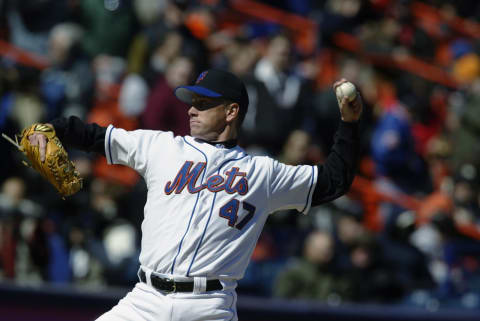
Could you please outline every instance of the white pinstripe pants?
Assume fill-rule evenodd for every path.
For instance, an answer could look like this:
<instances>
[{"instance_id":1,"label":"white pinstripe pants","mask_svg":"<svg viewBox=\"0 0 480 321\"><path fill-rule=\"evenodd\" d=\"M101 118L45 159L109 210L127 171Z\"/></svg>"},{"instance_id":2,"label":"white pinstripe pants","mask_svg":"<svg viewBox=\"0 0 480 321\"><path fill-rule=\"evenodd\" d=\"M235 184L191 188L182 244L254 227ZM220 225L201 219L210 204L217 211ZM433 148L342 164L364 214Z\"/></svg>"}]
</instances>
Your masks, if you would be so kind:
<instances>
[{"instance_id":1,"label":"white pinstripe pants","mask_svg":"<svg viewBox=\"0 0 480 321\"><path fill-rule=\"evenodd\" d=\"M236 310L236 302L237 296L235 290L219 291L215 291L197 294L191 293L165 293L158 291L149 285L139 282L119 303L110 310L98 318L97 321L207 321L225 321L229 320L234 321L238 321Z\"/></svg>"}]
</instances>

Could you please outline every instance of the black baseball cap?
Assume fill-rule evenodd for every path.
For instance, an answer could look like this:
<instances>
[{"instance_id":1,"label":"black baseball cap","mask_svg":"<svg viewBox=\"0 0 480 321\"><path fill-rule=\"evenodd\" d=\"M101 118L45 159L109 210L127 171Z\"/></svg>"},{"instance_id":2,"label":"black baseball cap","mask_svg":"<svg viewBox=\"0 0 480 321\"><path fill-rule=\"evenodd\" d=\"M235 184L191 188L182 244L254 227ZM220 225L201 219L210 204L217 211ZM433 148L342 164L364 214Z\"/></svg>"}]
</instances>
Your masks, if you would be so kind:
<instances>
[{"instance_id":1,"label":"black baseball cap","mask_svg":"<svg viewBox=\"0 0 480 321\"><path fill-rule=\"evenodd\" d=\"M232 101L238 103L241 110L245 113L248 108L249 101L246 89L242 81L238 77L231 73L220 69L211 69L202 72L198 77L193 86L180 86L175 89L175 94L177 98L187 104L192 105L192 100L195 94L208 97L217 98L224 98Z\"/></svg>"}]
</instances>

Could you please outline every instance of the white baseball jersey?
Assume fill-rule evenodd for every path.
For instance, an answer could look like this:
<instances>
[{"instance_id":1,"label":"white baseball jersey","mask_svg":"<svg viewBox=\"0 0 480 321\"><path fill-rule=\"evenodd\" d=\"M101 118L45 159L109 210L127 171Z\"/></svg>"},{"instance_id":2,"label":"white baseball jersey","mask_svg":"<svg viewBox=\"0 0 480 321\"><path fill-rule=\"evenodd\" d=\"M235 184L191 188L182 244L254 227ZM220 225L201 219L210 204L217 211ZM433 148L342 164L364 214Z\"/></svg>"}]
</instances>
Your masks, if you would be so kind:
<instances>
[{"instance_id":1,"label":"white baseball jersey","mask_svg":"<svg viewBox=\"0 0 480 321\"><path fill-rule=\"evenodd\" d=\"M288 166L268 157L250 156L240 147L227 148L210 144L189 136L176 137L170 132L144 130L126 131L109 125L106 133L105 147L108 164L124 164L134 169L144 178L148 188L148 195L144 210L140 262L142 266L158 273L176 276L217 278L235 280L242 278L262 229L269 214L280 209L296 209L305 214L309 209L317 178L317 166Z\"/></svg>"}]
</instances>

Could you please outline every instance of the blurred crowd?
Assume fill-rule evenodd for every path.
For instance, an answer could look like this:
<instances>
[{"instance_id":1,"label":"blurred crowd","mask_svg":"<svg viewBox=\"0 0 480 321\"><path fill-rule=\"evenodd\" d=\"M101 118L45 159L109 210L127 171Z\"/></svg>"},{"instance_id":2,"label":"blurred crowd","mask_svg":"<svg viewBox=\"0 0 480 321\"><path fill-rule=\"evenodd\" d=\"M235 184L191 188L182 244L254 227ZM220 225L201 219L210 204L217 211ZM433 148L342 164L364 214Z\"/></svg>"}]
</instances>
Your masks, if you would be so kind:
<instances>
[{"instance_id":1,"label":"blurred crowd","mask_svg":"<svg viewBox=\"0 0 480 321\"><path fill-rule=\"evenodd\" d=\"M228 69L244 80L251 100L243 127L239 143L252 155L269 155L287 164L315 164L326 159L340 118L335 96L330 85L343 76L357 85L366 108L361 120L362 134L358 176L349 194L329 204L311 209L306 216L287 210L270 216L243 280L239 284L239 292L255 295L317 300L334 305L350 302L402 303L433 309L449 305L480 309L480 85L479 31L480 7L479 1L309 0L260 1L265 19L256 18L238 9L243 0L76 0L72 1L0 0L0 131L12 136L30 124L70 115L105 126L111 124L129 130L140 128L172 131L178 135L189 134L187 106L174 97L173 88L191 83L199 72L212 67ZM101 156L68 150L84 180L84 189L64 201L36 172L21 165L22 155L2 139L0 182L0 280L13 280L21 284L68 283L85 286L129 286L137 280L140 228L147 188L140 176L125 167L108 166ZM315 21L314 48L301 47L299 31L271 21L267 15L280 11ZM413 58L446 71L451 84L425 76L425 70L413 70L406 65ZM338 33L350 34L358 45L354 54L338 46ZM26 58L10 47L29 53Z\"/></svg>"}]
</instances>

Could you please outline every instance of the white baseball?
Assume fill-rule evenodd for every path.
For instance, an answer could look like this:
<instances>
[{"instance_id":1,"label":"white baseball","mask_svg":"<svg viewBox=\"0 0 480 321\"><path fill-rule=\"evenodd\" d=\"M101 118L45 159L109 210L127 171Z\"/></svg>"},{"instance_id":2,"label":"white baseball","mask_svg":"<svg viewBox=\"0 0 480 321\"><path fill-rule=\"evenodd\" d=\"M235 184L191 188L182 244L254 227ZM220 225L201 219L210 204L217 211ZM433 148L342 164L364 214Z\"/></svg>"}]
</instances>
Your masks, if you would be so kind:
<instances>
[{"instance_id":1,"label":"white baseball","mask_svg":"<svg viewBox=\"0 0 480 321\"><path fill-rule=\"evenodd\" d=\"M350 82L346 82L336 87L336 95L338 100L341 101L343 97L347 97L347 98L349 102L353 101L356 97L357 93L356 87Z\"/></svg>"}]
</instances>

